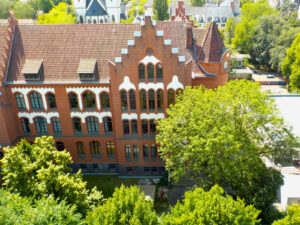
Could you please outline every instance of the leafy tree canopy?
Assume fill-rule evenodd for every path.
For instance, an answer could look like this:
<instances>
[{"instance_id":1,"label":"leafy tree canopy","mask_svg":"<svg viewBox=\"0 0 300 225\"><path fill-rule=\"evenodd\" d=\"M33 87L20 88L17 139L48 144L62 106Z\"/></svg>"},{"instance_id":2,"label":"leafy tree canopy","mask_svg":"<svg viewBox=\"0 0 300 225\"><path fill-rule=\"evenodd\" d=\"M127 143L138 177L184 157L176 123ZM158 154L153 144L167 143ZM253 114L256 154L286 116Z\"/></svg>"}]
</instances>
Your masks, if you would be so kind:
<instances>
[{"instance_id":1,"label":"leafy tree canopy","mask_svg":"<svg viewBox=\"0 0 300 225\"><path fill-rule=\"evenodd\" d=\"M238 25L237 23L235 31L235 36L232 41L235 48L239 51L243 53L249 53L253 42L252 40L254 35L254 28L259 20L260 16L267 15L278 14L278 12L269 5L268 2L263 0L264 1L259 1L255 3L249 3L243 4L242 8L241 9L241 21Z\"/></svg>"},{"instance_id":2,"label":"leafy tree canopy","mask_svg":"<svg viewBox=\"0 0 300 225\"><path fill-rule=\"evenodd\" d=\"M179 202L173 207L171 207L171 212L166 215L162 215L162 224L171 225L201 224L206 225L214 224L231 225L253 225L260 221L257 218L260 212L252 206L246 206L244 202L240 199L235 200L230 196L225 194L223 189L219 186L215 185L207 192L200 188L196 188L195 190L186 192L183 204Z\"/></svg>"},{"instance_id":3,"label":"leafy tree canopy","mask_svg":"<svg viewBox=\"0 0 300 225\"><path fill-rule=\"evenodd\" d=\"M72 161L70 154L64 150L65 151L57 151L54 145L53 137L46 137L44 136L35 140L34 144L30 144L25 140L20 141L17 146L4 148L4 158L0 161L2 170L4 185L9 191L18 193L22 196L32 196L37 199L38 199L52 195L55 199L64 200L69 204L77 206L77 210L83 214L91 207L98 204L102 197L101 193L93 189L91 193L86 189L86 182L83 182L81 173L70 174L71 170L68 166Z\"/></svg>"},{"instance_id":4,"label":"leafy tree canopy","mask_svg":"<svg viewBox=\"0 0 300 225\"><path fill-rule=\"evenodd\" d=\"M140 15L144 15L145 11L144 4L148 1L146 0L131 0L131 7L128 11L127 13L128 17L126 20L121 20L121 23L131 23L133 22L135 17L139 14Z\"/></svg>"},{"instance_id":5,"label":"leafy tree canopy","mask_svg":"<svg viewBox=\"0 0 300 225\"><path fill-rule=\"evenodd\" d=\"M283 62L282 63L282 72L289 81L289 88L291 91L298 92L300 91L300 33L299 33L293 42L290 48L288 50L287 48L286 56Z\"/></svg>"},{"instance_id":6,"label":"leafy tree canopy","mask_svg":"<svg viewBox=\"0 0 300 225\"><path fill-rule=\"evenodd\" d=\"M200 7L205 6L206 1L204 0L191 0L191 6L196 7Z\"/></svg>"},{"instance_id":7,"label":"leafy tree canopy","mask_svg":"<svg viewBox=\"0 0 300 225\"><path fill-rule=\"evenodd\" d=\"M169 15L168 11L169 7L169 0L154 0L153 4L154 18L156 20L161 21L168 20L170 16Z\"/></svg>"},{"instance_id":8,"label":"leafy tree canopy","mask_svg":"<svg viewBox=\"0 0 300 225\"><path fill-rule=\"evenodd\" d=\"M0 224L11 225L20 224L24 225L41 224L62 225L60 224L77 225L83 225L84 223L82 219L81 220L81 215L75 212L76 208L75 206L69 206L63 201L59 203L52 197L44 198L33 202L30 198L21 197L17 194L11 194L3 189L0 189Z\"/></svg>"},{"instance_id":9,"label":"leafy tree canopy","mask_svg":"<svg viewBox=\"0 0 300 225\"><path fill-rule=\"evenodd\" d=\"M275 221L273 224L274 225L299 225L300 223L300 206L296 204L293 205L288 207L287 210L287 216L284 218L280 220Z\"/></svg>"},{"instance_id":10,"label":"leafy tree canopy","mask_svg":"<svg viewBox=\"0 0 300 225\"><path fill-rule=\"evenodd\" d=\"M68 5L65 3L60 3L52 9L51 10L49 13L43 14L38 17L38 21L37 24L75 24L76 22L76 17L74 16L74 12L73 7Z\"/></svg>"},{"instance_id":11,"label":"leafy tree canopy","mask_svg":"<svg viewBox=\"0 0 300 225\"><path fill-rule=\"evenodd\" d=\"M8 18L8 14L9 10L13 7L14 1L10 0L0 0L0 19L6 19Z\"/></svg>"},{"instance_id":12,"label":"leafy tree canopy","mask_svg":"<svg viewBox=\"0 0 300 225\"><path fill-rule=\"evenodd\" d=\"M122 185L120 188L116 188L114 193L112 197L107 199L107 201L102 205L95 208L92 212L87 215L87 224L90 225L106 224L115 225L127 225L125 224L140 225L145 224L149 225L153 225L158 224L158 218L153 208L153 202L150 200L146 200L144 193L140 193L139 189L135 186L129 187L131 188L126 188Z\"/></svg>"},{"instance_id":13,"label":"leafy tree canopy","mask_svg":"<svg viewBox=\"0 0 300 225\"><path fill-rule=\"evenodd\" d=\"M21 19L23 18L34 19L36 14L36 10L28 3L27 2L17 1L14 5L12 11L13 11L16 18Z\"/></svg>"},{"instance_id":14,"label":"leafy tree canopy","mask_svg":"<svg viewBox=\"0 0 300 225\"><path fill-rule=\"evenodd\" d=\"M234 38L235 34L235 29L236 25L234 19L231 17L230 17L225 24L224 37L226 45L230 46L232 43L232 39Z\"/></svg>"},{"instance_id":15,"label":"leafy tree canopy","mask_svg":"<svg viewBox=\"0 0 300 225\"><path fill-rule=\"evenodd\" d=\"M203 87L195 88L187 87L182 95L177 98L176 105L167 110L168 118L158 121L158 128L159 132L156 139L160 147L159 151L171 176L176 180L188 175L197 180L200 186L208 189L217 183L229 193L240 197L248 204L252 204L259 209L267 209L276 197L276 193L283 181L279 171L266 167L262 158L266 158L272 160L285 157L290 158L299 144L290 127L286 126L272 100L267 93L261 91L259 84L243 80L230 81L224 87L219 87L214 91Z\"/></svg>"}]
</instances>

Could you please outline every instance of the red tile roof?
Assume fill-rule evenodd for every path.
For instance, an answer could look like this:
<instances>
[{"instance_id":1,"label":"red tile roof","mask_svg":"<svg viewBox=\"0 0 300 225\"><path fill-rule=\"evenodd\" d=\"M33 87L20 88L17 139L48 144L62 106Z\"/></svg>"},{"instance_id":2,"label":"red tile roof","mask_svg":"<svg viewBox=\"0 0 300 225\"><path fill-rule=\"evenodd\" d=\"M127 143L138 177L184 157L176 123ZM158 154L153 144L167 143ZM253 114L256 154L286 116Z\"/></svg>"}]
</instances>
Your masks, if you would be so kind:
<instances>
[{"instance_id":1,"label":"red tile roof","mask_svg":"<svg viewBox=\"0 0 300 225\"><path fill-rule=\"evenodd\" d=\"M3 55L5 51L5 47L7 43L6 40L6 38L8 34L8 27L6 26L0 26L0 77L2 74L2 68L1 66L4 61Z\"/></svg>"}]
</instances>

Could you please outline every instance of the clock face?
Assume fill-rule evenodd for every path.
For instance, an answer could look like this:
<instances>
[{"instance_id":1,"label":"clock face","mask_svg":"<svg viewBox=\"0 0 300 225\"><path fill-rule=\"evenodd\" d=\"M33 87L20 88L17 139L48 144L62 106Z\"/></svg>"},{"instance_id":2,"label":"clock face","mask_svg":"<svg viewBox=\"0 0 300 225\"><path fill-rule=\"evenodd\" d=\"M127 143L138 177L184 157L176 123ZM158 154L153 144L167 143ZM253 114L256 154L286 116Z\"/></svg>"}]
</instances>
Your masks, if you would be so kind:
<instances>
[{"instance_id":1,"label":"clock face","mask_svg":"<svg viewBox=\"0 0 300 225\"><path fill-rule=\"evenodd\" d=\"M228 61L225 61L224 64L224 71L227 71L229 66L229 65Z\"/></svg>"}]
</instances>

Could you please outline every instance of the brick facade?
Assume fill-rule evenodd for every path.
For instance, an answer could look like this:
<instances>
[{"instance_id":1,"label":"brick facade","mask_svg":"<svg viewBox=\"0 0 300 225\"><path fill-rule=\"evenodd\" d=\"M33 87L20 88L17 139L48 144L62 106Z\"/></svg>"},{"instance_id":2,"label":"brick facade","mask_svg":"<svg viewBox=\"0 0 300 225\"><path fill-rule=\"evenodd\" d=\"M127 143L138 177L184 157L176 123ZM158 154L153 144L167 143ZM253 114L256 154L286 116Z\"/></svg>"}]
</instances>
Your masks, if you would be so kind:
<instances>
[{"instance_id":1,"label":"brick facade","mask_svg":"<svg viewBox=\"0 0 300 225\"><path fill-rule=\"evenodd\" d=\"M204 32L202 37L196 37L192 31L197 30L184 22L152 22L150 17L145 17L145 24L137 25L133 24L73 25L64 25L48 26L48 30L43 30L46 26L31 26L23 27L15 23L4 29L12 29L15 36L8 55L10 61L6 62L7 70L2 73L2 80L0 102L0 145L3 147L14 144L23 137L31 141L36 137L44 134L37 132L36 117L45 118L47 129L47 135L53 135L56 142L62 142L65 149L70 152L74 161L73 166L75 170L80 168L85 172L114 173L124 176L130 175L139 176L156 176L164 174L164 164L156 153L154 127L150 125L157 119L164 118L169 99L168 93L183 90L185 86L194 86L203 85L209 88L213 88L225 84L228 78L228 68L224 72L224 63L229 63L230 53L221 42L221 55L210 55L215 61L206 61L201 49L210 46L219 46L220 38L206 38L216 35L220 35L214 28L212 23L210 29ZM42 59L41 74L40 81L27 81L21 71L27 60ZM81 81L77 72L80 59L96 59L95 79L91 81ZM76 36L78 32L92 32L89 41L93 44L83 43L82 49L77 49L78 43L70 43L66 39L65 46L59 47L61 38L67 39ZM33 101L29 95L34 92L41 97L39 104L43 104L43 109L37 110L32 108ZM86 109L87 101L82 98L88 92L94 94L95 101L92 109ZM89 117L96 118L99 128L96 132L88 132ZM97 141L100 145L101 154L91 154L91 141ZM69 102L69 95L72 93L77 95L78 108L72 109ZM102 108L102 93L108 93L110 108ZM79 118L81 123L81 132L75 133L73 125L73 118ZM59 118L62 132L54 133L53 118ZM55 96L56 108L51 109L47 97L50 92ZM26 118L29 123L30 133L24 133L21 118ZM19 109L16 99L17 94L23 95L23 109ZM39 35L44 32L47 36L34 37L34 41L26 38L26 34ZM85 155L80 153L76 142L83 142ZM145 65L145 78L140 77L139 65ZM64 59L53 58L53 54L57 57L66 51L70 52ZM124 120L128 121L129 133L124 135ZM71 35L65 37L54 32L60 29ZM97 32L108 39L95 40ZM37 40L47 38L47 47ZM153 65L153 79L148 68L149 64ZM144 145L148 146L148 153L144 156L143 151ZM162 66L162 78L159 77L160 72L158 64ZM107 118L111 118L112 127L110 132L110 124ZM135 128L135 120L137 124L137 134L134 134ZM143 93L146 93L145 108ZM109 152L110 147L113 143L114 149ZM203 44L196 38L201 38ZM145 133L146 129L145 123L149 132ZM106 42L112 45L107 47ZM103 29L107 31L103 35Z\"/></svg>"}]
</instances>

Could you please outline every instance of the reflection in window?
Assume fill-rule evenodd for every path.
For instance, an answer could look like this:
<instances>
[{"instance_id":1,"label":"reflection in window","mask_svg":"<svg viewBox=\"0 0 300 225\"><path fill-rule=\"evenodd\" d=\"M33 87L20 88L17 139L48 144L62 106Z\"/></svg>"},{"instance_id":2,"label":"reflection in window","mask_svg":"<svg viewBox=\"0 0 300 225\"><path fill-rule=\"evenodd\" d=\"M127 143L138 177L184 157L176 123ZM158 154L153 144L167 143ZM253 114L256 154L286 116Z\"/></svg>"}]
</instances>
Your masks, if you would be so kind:
<instances>
[{"instance_id":1,"label":"reflection in window","mask_svg":"<svg viewBox=\"0 0 300 225\"><path fill-rule=\"evenodd\" d=\"M87 109L95 109L96 107L95 95L92 93L88 91L83 94L83 98L84 108Z\"/></svg>"},{"instance_id":2,"label":"reflection in window","mask_svg":"<svg viewBox=\"0 0 300 225\"><path fill-rule=\"evenodd\" d=\"M110 108L109 95L106 93L102 93L101 96L101 105L102 109L108 109Z\"/></svg>"}]
</instances>

